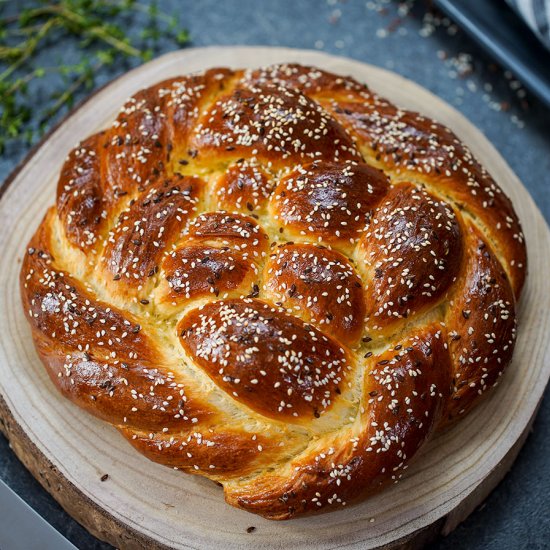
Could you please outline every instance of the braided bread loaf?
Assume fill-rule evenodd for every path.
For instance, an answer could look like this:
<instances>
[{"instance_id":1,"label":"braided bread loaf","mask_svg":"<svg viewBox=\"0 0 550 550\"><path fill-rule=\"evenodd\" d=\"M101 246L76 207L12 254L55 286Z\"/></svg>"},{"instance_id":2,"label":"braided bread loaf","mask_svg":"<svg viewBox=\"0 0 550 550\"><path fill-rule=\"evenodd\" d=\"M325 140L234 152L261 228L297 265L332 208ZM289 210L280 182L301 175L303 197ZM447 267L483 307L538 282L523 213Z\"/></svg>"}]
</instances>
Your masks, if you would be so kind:
<instances>
[{"instance_id":1,"label":"braided bread loaf","mask_svg":"<svg viewBox=\"0 0 550 550\"><path fill-rule=\"evenodd\" d=\"M520 226L511 204L488 173L448 128L418 114L400 109L356 81L300 65L283 65L250 71L218 69L165 81L129 98L112 127L86 139L69 154L59 177L56 206L49 210L30 243L21 271L22 297L38 351L55 385L72 401L115 426L140 451L154 461L220 482L230 504L275 520L347 504L399 479L416 451L439 428L466 413L484 392L495 385L514 352L515 308L526 276L526 251Z\"/></svg>"}]
</instances>

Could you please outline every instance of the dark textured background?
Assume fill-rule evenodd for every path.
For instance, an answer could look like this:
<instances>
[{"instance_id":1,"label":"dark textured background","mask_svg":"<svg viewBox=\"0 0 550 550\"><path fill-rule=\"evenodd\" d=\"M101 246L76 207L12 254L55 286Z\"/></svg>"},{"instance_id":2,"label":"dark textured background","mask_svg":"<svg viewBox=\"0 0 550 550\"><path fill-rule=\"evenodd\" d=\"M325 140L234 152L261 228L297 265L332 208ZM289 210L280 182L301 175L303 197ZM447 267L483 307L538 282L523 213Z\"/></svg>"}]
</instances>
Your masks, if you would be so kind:
<instances>
[{"instance_id":1,"label":"dark textured background","mask_svg":"<svg viewBox=\"0 0 550 550\"><path fill-rule=\"evenodd\" d=\"M181 22L190 30L193 46L233 44L255 44L317 49L353 58L391 69L421 84L457 108L485 133L519 176L534 198L548 221L550 217L550 112L522 89L512 76L496 65L463 33L447 20L431 20L425 11L426 3L417 1L409 13L398 3L383 1L288 0L272 2L252 0L196 1L161 0L159 4L165 12L178 14ZM452 534L436 542L431 549L550 549L550 400L547 392L530 435L512 470L482 506ZM0 476L34 508L81 549L102 549L110 547L93 538L63 511L29 474L9 449L7 441L0 435ZM26 147L15 143L0 160L0 176L3 180L26 153ZM46 54L52 56L70 46L62 41ZM116 73L98 75L98 86L112 78ZM34 93L39 102L45 89L37 89ZM174 46L161 43L161 51Z\"/></svg>"}]
</instances>

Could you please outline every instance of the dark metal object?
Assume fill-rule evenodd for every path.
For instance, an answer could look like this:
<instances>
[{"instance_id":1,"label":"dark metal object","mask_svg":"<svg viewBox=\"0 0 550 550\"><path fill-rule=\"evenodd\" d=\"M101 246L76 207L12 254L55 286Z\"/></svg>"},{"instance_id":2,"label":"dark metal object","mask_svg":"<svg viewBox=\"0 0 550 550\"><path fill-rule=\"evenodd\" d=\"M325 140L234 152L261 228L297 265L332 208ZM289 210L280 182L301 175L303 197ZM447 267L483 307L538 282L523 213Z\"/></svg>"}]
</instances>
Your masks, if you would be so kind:
<instances>
[{"instance_id":1,"label":"dark metal object","mask_svg":"<svg viewBox=\"0 0 550 550\"><path fill-rule=\"evenodd\" d=\"M550 53L539 41L531 30L503 0L434 0L435 5L442 10L503 65L512 71L517 78L550 108Z\"/></svg>"},{"instance_id":2,"label":"dark metal object","mask_svg":"<svg viewBox=\"0 0 550 550\"><path fill-rule=\"evenodd\" d=\"M76 550L76 547L65 538L39 515L2 481L0 479L0 549L8 550Z\"/></svg>"}]
</instances>

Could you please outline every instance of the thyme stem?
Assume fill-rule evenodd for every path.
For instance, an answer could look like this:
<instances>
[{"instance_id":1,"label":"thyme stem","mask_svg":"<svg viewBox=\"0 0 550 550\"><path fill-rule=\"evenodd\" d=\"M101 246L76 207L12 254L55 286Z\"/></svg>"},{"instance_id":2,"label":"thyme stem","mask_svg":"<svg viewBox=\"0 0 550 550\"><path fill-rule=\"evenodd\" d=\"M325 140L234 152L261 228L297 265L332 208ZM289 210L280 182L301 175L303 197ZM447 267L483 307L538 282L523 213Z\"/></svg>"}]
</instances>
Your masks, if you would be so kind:
<instances>
[{"instance_id":1,"label":"thyme stem","mask_svg":"<svg viewBox=\"0 0 550 550\"><path fill-rule=\"evenodd\" d=\"M113 74L124 68L123 60L139 62L150 58L159 47L159 40L172 42L175 46L185 44L189 40L187 30L180 28L176 17L159 10L155 0L139 2L135 0L54 0L47 3L43 0L29 0L23 3L30 7L17 5L17 13L1 16L8 2L0 0L0 154L8 143L23 139L30 143L44 130L61 111L69 107L77 97L81 97L84 89L93 88L98 74ZM67 42L67 47L60 55L59 63L45 65L40 61L52 50L61 39ZM50 89L44 101L44 89L36 82L48 74L57 75L48 81ZM76 50L77 62L73 59Z\"/></svg>"}]
</instances>

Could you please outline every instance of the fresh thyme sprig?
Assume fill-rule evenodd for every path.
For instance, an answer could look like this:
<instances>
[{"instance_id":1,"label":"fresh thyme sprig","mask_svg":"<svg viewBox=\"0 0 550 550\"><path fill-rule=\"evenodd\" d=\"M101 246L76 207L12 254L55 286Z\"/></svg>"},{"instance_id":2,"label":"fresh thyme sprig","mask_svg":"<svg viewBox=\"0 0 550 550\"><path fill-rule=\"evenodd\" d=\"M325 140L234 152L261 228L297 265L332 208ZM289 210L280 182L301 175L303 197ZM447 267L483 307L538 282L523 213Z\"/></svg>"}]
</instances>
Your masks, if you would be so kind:
<instances>
[{"instance_id":1,"label":"fresh thyme sprig","mask_svg":"<svg viewBox=\"0 0 550 550\"><path fill-rule=\"evenodd\" d=\"M109 70L111 74L126 66L150 59L158 49L160 40L181 46L189 41L188 32L180 27L177 18L160 11L156 2L141 3L136 0L60 0L54 1L34 0L25 8L9 6L7 0L0 0L0 154L9 143L24 140L29 143L46 130L59 114L70 107L83 91L94 87L99 74ZM48 54L59 40L68 37L72 42L60 59L52 60ZM47 83L55 87L46 94L46 101L37 99L40 93L40 80L47 75L57 75Z\"/></svg>"}]
</instances>

